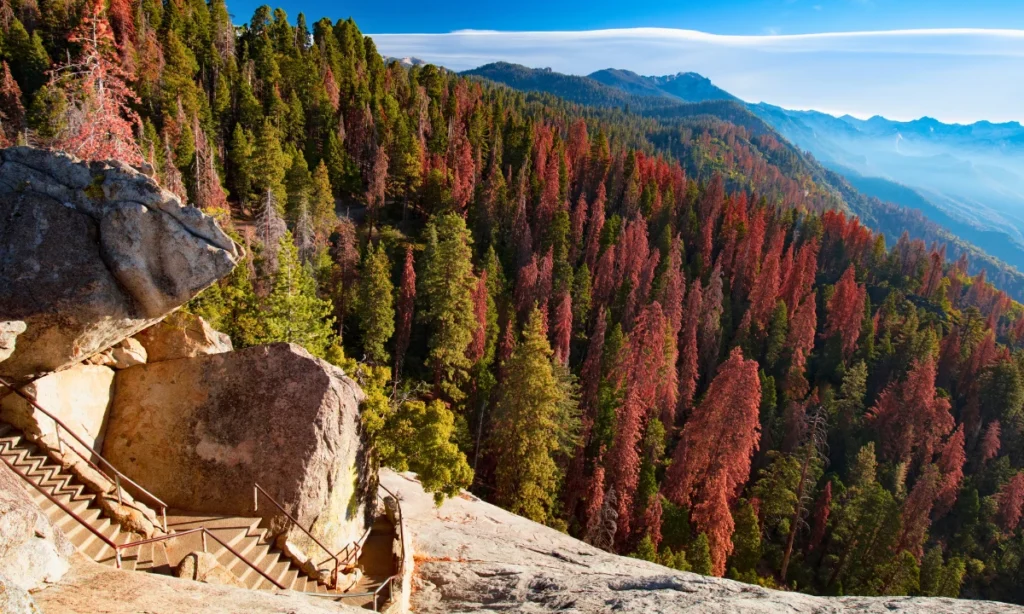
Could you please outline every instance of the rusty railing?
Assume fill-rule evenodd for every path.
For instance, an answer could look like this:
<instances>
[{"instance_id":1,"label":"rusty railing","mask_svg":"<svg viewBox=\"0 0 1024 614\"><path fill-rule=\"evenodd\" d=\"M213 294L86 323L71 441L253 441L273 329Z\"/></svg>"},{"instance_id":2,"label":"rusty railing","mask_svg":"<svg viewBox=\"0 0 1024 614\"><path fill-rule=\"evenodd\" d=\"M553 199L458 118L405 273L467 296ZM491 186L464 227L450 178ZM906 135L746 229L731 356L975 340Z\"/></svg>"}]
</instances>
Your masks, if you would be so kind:
<instances>
[{"instance_id":1,"label":"rusty railing","mask_svg":"<svg viewBox=\"0 0 1024 614\"><path fill-rule=\"evenodd\" d=\"M49 493L41 486L36 483L27 475L15 467L13 463L9 463L5 460L5 464L17 475L32 486L51 502L57 506L101 540L101 541L114 550L117 568L121 568L121 558L119 546L83 519L75 512Z\"/></svg>"},{"instance_id":2,"label":"rusty railing","mask_svg":"<svg viewBox=\"0 0 1024 614\"><path fill-rule=\"evenodd\" d=\"M239 559L279 589L286 589L286 587L270 576L263 570L205 527L200 527L184 531L171 533L163 536L126 543L114 547L119 551L163 541L167 541L201 532L203 552L207 552L207 537L211 538L223 547L235 557ZM117 565L120 569L121 556L118 552Z\"/></svg>"},{"instance_id":3,"label":"rusty railing","mask_svg":"<svg viewBox=\"0 0 1024 614\"><path fill-rule=\"evenodd\" d=\"M399 498L382 484L378 484L379 488L383 490L396 501L396 512L395 535L399 542L398 563L398 571L386 579L372 591L356 593L306 593L307 595L341 600L343 599L372 598L373 611L378 612L380 606L394 600L394 585L402 580L405 555L404 548L404 541L403 514ZM384 500L378 489L377 498L384 507ZM369 528L363 538L363 541L369 534ZM386 596L383 594L387 588Z\"/></svg>"},{"instance_id":4,"label":"rusty railing","mask_svg":"<svg viewBox=\"0 0 1024 614\"><path fill-rule=\"evenodd\" d=\"M118 569L122 568L122 551L145 545L179 538L198 533L202 533L202 542L203 552L207 552L207 537L211 538L223 547L235 557L243 562L280 590L287 588L270 576L251 561L205 527L200 527L180 532L169 533L165 535L121 544L117 544L94 527L75 512L49 493L13 464L4 460L5 464L17 475L34 488L50 501L84 527L115 552L115 565Z\"/></svg>"},{"instance_id":5,"label":"rusty railing","mask_svg":"<svg viewBox=\"0 0 1024 614\"><path fill-rule=\"evenodd\" d=\"M44 408L31 396L0 377L0 384L21 397L36 409L55 422L55 433L59 450L63 454L65 445L61 435L62 429L69 434L83 447L90 452L114 474L113 479L102 469L73 445L67 445L68 449L72 450L92 468L106 479L114 484L119 504L123 505L122 490L122 479L133 487L160 510L164 532L167 532L167 525L166 516L167 504L122 473L71 429L61 420Z\"/></svg>"},{"instance_id":6,"label":"rusty railing","mask_svg":"<svg viewBox=\"0 0 1024 614\"><path fill-rule=\"evenodd\" d=\"M333 559L334 563L334 567L331 580L331 588L337 587L337 583L340 563L337 555L334 554L325 546L308 530L304 527L280 504L262 487L257 483L254 482L253 500L254 504L254 512L258 512L258 504L259 494L261 494L269 500L279 511L285 515L290 522L304 533L323 550L330 556L328 560Z\"/></svg>"},{"instance_id":7,"label":"rusty railing","mask_svg":"<svg viewBox=\"0 0 1024 614\"><path fill-rule=\"evenodd\" d=\"M398 541L397 566L396 573L387 578L374 592L373 605L374 611L378 611L378 600L385 587L388 589L386 599L383 604L393 600L394 594L394 586L396 582L401 582L405 562L404 539L404 518L399 497L382 484L378 484L379 488L389 495L395 502L396 507L395 530L395 536ZM386 512L386 507L384 499L378 490L377 496Z\"/></svg>"}]
</instances>

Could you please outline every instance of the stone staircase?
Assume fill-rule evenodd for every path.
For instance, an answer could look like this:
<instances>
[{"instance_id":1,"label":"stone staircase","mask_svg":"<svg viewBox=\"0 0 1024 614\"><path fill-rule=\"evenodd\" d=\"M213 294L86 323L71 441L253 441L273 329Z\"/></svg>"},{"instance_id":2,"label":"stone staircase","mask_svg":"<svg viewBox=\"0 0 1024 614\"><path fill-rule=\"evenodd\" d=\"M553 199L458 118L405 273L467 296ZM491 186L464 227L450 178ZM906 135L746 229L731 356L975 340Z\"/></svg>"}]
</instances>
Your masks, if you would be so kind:
<instances>
[{"instance_id":1,"label":"stone staircase","mask_svg":"<svg viewBox=\"0 0 1024 614\"><path fill-rule=\"evenodd\" d=\"M105 516L97 503L98 495L90 491L11 424L0 422L0 460L35 484L74 513L84 522L115 544L121 545L144 540L143 536L129 532ZM169 510L167 514L167 532L174 533L203 527L286 588L302 592L343 595L306 574L270 542L260 518L230 517L192 514L188 512ZM202 533L197 532L185 536L138 545L121 551L122 569L170 574L189 553L204 550ZM84 525L33 487L26 483L25 488L54 525L58 526L81 553L98 562L114 566L116 562L115 551ZM256 589L276 588L254 569L211 538L206 540L206 549L247 588ZM361 582L349 591L364 590Z\"/></svg>"},{"instance_id":2,"label":"stone staircase","mask_svg":"<svg viewBox=\"0 0 1024 614\"><path fill-rule=\"evenodd\" d=\"M168 512L168 529L174 533L204 527L280 584L292 590L314 593L337 593L323 584L305 574L272 543L265 528L261 526L262 519L255 517L248 518L199 514L173 510ZM235 556L215 540L207 539L207 550L246 587L252 589L272 589L276 587L253 568ZM203 550L201 534L195 533L168 541L169 560L175 561L175 565L189 553Z\"/></svg>"}]
</instances>

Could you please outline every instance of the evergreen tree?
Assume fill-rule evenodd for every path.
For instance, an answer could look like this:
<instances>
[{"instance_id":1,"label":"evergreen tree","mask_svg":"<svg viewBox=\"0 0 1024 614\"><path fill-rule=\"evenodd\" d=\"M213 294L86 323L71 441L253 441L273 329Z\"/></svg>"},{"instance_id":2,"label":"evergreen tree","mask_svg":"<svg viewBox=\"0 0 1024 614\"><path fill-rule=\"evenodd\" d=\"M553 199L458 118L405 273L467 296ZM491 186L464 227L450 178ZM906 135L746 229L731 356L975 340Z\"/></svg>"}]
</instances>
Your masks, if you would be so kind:
<instances>
[{"instance_id":1,"label":"evergreen tree","mask_svg":"<svg viewBox=\"0 0 1024 614\"><path fill-rule=\"evenodd\" d=\"M326 164L321 159L313 174L309 200L310 204L310 212L314 228L319 241L325 243L327 237L333 229L336 223L335 202Z\"/></svg>"},{"instance_id":2,"label":"evergreen tree","mask_svg":"<svg viewBox=\"0 0 1024 614\"><path fill-rule=\"evenodd\" d=\"M497 461L496 482L498 500L510 510L538 522L550 522L553 518L554 507L561 474L558 458L570 452L575 432L574 402L558 381L552 365L552 353L540 312L535 308L529 315L523 331L523 337L506 365L495 410L492 446Z\"/></svg>"},{"instance_id":3,"label":"evergreen tree","mask_svg":"<svg viewBox=\"0 0 1024 614\"><path fill-rule=\"evenodd\" d=\"M374 364L387 364L390 358L386 348L395 328L395 311L393 305L393 285L391 281L391 264L382 245L375 246L370 245L364 256L359 289L359 316L363 347L369 361Z\"/></svg>"},{"instance_id":4,"label":"evergreen tree","mask_svg":"<svg viewBox=\"0 0 1024 614\"><path fill-rule=\"evenodd\" d=\"M709 576L713 575L714 567L710 550L708 536L704 533L700 533L687 551L687 561L692 572L701 575Z\"/></svg>"},{"instance_id":5,"label":"evergreen tree","mask_svg":"<svg viewBox=\"0 0 1024 614\"><path fill-rule=\"evenodd\" d=\"M466 354L477 326L472 299L476 284L471 259L471 240L463 219L454 213L443 213L432 219L426 228L427 248L419 295L424 307L419 311L429 327L428 363L434 372L434 386L454 401L460 400L465 396L460 387L468 377L467 371L473 365Z\"/></svg>"},{"instance_id":6,"label":"evergreen tree","mask_svg":"<svg viewBox=\"0 0 1024 614\"><path fill-rule=\"evenodd\" d=\"M272 122L270 118L266 118L261 125L255 139L250 160L251 176L254 191L258 194L272 193L281 214L288 195L285 185L285 178L290 165L290 161L283 151L278 131Z\"/></svg>"},{"instance_id":7,"label":"evergreen tree","mask_svg":"<svg viewBox=\"0 0 1024 614\"><path fill-rule=\"evenodd\" d=\"M302 265L290 233L286 233L280 240L278 255L279 264L273 279L273 286L263 305L265 329L264 335L258 339L258 343L288 342L301 345L314 355L322 358L328 356L328 351L335 343L333 328L334 320L330 303L318 297L316 291L316 281L307 268Z\"/></svg>"}]
</instances>

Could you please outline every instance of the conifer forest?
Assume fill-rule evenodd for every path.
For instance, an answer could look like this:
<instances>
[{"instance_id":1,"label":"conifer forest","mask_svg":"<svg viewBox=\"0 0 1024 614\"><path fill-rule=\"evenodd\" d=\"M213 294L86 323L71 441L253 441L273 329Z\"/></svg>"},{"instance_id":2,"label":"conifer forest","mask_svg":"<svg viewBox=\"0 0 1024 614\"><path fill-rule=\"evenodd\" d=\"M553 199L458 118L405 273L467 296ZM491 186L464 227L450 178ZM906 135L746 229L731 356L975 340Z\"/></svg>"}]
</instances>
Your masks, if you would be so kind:
<instances>
[{"instance_id":1,"label":"conifer forest","mask_svg":"<svg viewBox=\"0 0 1024 614\"><path fill-rule=\"evenodd\" d=\"M236 348L281 341L297 343L353 375L367 393L361 419L378 464L417 472L438 503L464 490L604 549L683 570L822 595L936 595L1024 602L1024 309L942 242L905 233L895 241L861 223L835 192L810 175L780 136L732 122L725 103L678 115L574 103L546 94L526 93L433 66L386 61L352 20L315 20L262 6L243 25L220 0L4 0L0 6L0 107L3 144L57 148L86 160L116 159L151 169L163 187L219 219L248 254L243 265L187 306L233 339Z\"/></svg>"}]
</instances>

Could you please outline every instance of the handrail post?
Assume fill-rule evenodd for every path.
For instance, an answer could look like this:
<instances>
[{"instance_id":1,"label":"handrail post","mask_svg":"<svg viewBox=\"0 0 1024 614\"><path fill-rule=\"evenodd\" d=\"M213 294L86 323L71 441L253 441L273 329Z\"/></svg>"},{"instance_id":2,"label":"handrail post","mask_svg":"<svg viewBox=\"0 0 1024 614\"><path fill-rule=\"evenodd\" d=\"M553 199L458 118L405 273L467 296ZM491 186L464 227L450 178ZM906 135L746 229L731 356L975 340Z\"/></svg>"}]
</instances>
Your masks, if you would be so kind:
<instances>
[{"instance_id":1,"label":"handrail post","mask_svg":"<svg viewBox=\"0 0 1024 614\"><path fill-rule=\"evenodd\" d=\"M64 452L63 441L61 437L60 428L60 424L54 417L53 419L55 427L55 434L57 441L59 453L63 456Z\"/></svg>"},{"instance_id":2,"label":"handrail post","mask_svg":"<svg viewBox=\"0 0 1024 614\"><path fill-rule=\"evenodd\" d=\"M207 549L207 532L205 528L206 527L204 527L201 533L203 551L205 554L208 550Z\"/></svg>"},{"instance_id":3,"label":"handrail post","mask_svg":"<svg viewBox=\"0 0 1024 614\"><path fill-rule=\"evenodd\" d=\"M166 513L166 506L161 506L161 513L164 533L168 533L168 529Z\"/></svg>"},{"instance_id":4,"label":"handrail post","mask_svg":"<svg viewBox=\"0 0 1024 614\"><path fill-rule=\"evenodd\" d=\"M258 485L254 482L253 489L254 512L258 511Z\"/></svg>"},{"instance_id":5,"label":"handrail post","mask_svg":"<svg viewBox=\"0 0 1024 614\"><path fill-rule=\"evenodd\" d=\"M122 560L120 550L119 548L115 547L115 562L117 570L122 568Z\"/></svg>"}]
</instances>

